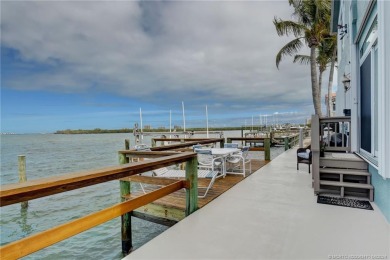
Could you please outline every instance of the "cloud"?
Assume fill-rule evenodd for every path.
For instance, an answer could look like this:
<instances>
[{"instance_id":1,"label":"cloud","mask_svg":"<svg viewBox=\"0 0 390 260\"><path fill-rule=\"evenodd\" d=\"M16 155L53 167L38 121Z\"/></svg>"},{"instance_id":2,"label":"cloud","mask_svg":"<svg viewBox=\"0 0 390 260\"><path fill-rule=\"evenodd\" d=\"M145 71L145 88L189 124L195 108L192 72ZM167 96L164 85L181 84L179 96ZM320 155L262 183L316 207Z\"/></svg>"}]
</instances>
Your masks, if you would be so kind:
<instances>
[{"instance_id":1,"label":"cloud","mask_svg":"<svg viewBox=\"0 0 390 260\"><path fill-rule=\"evenodd\" d=\"M15 67L19 76L5 76L4 83L8 88L49 90L67 93L82 92L106 92L154 103L165 109L169 108L170 104L185 101L187 107L208 104L218 110L234 109L259 111L269 109L276 111L300 108L312 110L309 67L294 64L288 59L282 63L278 71L275 66L275 54L290 39L278 37L272 23L273 16L290 19L291 11L287 1L144 1L140 2L132 1L64 1L59 2L37 1L4 1L1 13L2 46L18 53L14 58L18 64L31 63L36 67L45 69L32 70L19 66Z\"/></svg>"}]
</instances>

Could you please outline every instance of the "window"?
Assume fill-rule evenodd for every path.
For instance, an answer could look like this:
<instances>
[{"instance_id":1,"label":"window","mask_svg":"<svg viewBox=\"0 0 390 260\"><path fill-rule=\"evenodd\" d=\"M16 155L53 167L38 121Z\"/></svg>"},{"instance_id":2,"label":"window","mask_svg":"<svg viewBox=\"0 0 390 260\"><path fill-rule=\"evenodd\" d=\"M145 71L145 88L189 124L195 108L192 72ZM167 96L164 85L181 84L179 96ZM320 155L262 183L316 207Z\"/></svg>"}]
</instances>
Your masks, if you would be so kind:
<instances>
[{"instance_id":1,"label":"window","mask_svg":"<svg viewBox=\"0 0 390 260\"><path fill-rule=\"evenodd\" d=\"M370 47L375 41L377 37L378 25L377 19L376 17L364 41L360 50L360 57L362 57L365 53L368 47Z\"/></svg>"}]
</instances>

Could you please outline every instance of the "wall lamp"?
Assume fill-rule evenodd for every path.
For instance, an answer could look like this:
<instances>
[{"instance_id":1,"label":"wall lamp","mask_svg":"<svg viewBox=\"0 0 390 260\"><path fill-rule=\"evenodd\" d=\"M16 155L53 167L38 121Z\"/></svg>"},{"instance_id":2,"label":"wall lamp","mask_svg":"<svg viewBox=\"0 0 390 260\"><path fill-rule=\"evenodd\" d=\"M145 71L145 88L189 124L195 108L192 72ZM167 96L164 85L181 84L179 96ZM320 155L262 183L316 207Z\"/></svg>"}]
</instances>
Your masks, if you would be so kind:
<instances>
[{"instance_id":1,"label":"wall lamp","mask_svg":"<svg viewBox=\"0 0 390 260\"><path fill-rule=\"evenodd\" d=\"M348 31L347 32L348 25L346 24L342 25L337 25L338 30L340 30L340 34L339 35L341 36L340 40L342 40L347 33Z\"/></svg>"},{"instance_id":2,"label":"wall lamp","mask_svg":"<svg viewBox=\"0 0 390 260\"><path fill-rule=\"evenodd\" d=\"M342 84L343 82L345 92L349 90L351 86L350 85L350 78L346 75L344 75L343 77Z\"/></svg>"}]
</instances>

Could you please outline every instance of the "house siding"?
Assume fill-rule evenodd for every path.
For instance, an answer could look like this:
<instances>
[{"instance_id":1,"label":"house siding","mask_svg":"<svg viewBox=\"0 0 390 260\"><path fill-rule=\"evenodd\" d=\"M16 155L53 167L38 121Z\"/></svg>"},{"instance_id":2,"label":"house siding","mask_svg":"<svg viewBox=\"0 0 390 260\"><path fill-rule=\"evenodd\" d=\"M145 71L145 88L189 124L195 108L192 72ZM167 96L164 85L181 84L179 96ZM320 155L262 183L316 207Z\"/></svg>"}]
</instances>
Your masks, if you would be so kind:
<instances>
[{"instance_id":1,"label":"house siding","mask_svg":"<svg viewBox=\"0 0 390 260\"><path fill-rule=\"evenodd\" d=\"M374 200L376 204L380 209L383 214L386 218L389 223L390 223L390 179L384 179L379 175L377 170L373 167L369 165L369 171L372 175L372 184L373 184L375 188L374 193Z\"/></svg>"}]
</instances>

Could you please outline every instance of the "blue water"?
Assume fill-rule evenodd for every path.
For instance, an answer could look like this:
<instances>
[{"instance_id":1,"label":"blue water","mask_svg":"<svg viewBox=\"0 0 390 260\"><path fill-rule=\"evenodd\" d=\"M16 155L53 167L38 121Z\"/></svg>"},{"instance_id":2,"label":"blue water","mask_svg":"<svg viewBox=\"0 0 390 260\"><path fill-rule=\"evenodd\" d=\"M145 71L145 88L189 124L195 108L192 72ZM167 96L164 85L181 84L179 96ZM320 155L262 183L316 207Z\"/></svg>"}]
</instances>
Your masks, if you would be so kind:
<instances>
[{"instance_id":1,"label":"blue water","mask_svg":"<svg viewBox=\"0 0 390 260\"><path fill-rule=\"evenodd\" d=\"M130 134L69 135L62 135L47 134L43 135L1 135L1 185L18 182L18 155L26 155L26 170L28 180L36 179L90 169L94 169L118 164L118 158L117 151L124 149L124 142L126 138L134 140ZM118 180L109 182L30 201L27 211L22 211L19 204L1 207L1 246L8 243L97 211L113 205L120 201ZM121 251L120 217L73 237L30 255L25 259L79 259L81 255L83 259L118 259L122 258ZM165 230L166 227L133 218L133 245L137 248ZM151 140L146 137L146 141Z\"/></svg>"},{"instance_id":2,"label":"blue water","mask_svg":"<svg viewBox=\"0 0 390 260\"><path fill-rule=\"evenodd\" d=\"M79 171L118 165L118 157L117 150L124 150L124 140L129 138L132 145L134 145L134 136L130 134L64 135L44 134L37 134L33 135L1 135L1 185L18 182L18 155L26 155L26 165L27 179L32 180L52 176L56 176ZM11 205L0 208L1 245L9 243L103 209L120 202L118 180L105 183L29 201L29 208L25 211L21 209L20 204ZM28 256L24 259L122 259L121 250L120 217ZM163 226L138 219L133 217L133 245L135 249L167 229ZM240 136L240 130L231 132L225 132L225 136L233 137ZM145 137L143 143L150 144L150 137ZM276 152L272 151L270 156L275 157L281 150ZM133 188L140 188L136 184Z\"/></svg>"}]
</instances>

